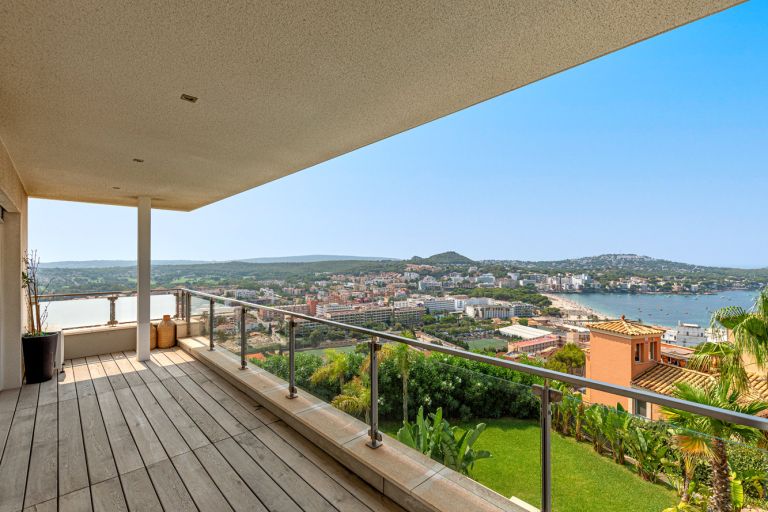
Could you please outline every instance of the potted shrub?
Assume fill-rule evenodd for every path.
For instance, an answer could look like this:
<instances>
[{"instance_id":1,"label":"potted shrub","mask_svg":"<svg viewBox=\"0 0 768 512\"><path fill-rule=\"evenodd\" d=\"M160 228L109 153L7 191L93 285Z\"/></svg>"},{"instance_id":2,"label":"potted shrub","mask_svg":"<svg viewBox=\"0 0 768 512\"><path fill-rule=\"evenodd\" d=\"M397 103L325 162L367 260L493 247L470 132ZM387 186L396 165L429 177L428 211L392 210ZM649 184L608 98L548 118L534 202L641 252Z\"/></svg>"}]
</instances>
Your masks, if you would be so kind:
<instances>
[{"instance_id":1,"label":"potted shrub","mask_svg":"<svg viewBox=\"0 0 768 512\"><path fill-rule=\"evenodd\" d=\"M50 380L54 374L54 362L58 339L58 332L49 333L44 330L47 313L46 309L41 310L39 280L39 259L34 251L26 255L23 259L22 284L25 294L27 310L27 319L26 332L22 337L26 383L37 383Z\"/></svg>"}]
</instances>

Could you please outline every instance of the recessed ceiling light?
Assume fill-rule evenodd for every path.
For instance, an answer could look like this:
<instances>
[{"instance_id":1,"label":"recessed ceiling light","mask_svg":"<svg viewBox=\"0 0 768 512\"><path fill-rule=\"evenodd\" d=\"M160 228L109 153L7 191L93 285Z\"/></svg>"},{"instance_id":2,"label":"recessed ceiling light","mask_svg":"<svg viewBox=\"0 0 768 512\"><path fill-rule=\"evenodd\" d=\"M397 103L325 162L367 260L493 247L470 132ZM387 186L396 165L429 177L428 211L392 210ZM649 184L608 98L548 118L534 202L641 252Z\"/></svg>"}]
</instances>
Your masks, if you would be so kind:
<instances>
[{"instance_id":1,"label":"recessed ceiling light","mask_svg":"<svg viewBox=\"0 0 768 512\"><path fill-rule=\"evenodd\" d=\"M139 163L143 163L144 161L143 159L137 158L133 158L133 162Z\"/></svg>"},{"instance_id":2,"label":"recessed ceiling light","mask_svg":"<svg viewBox=\"0 0 768 512\"><path fill-rule=\"evenodd\" d=\"M180 97L182 100L187 101L191 103L193 103L197 102L198 98L194 96L183 93Z\"/></svg>"},{"instance_id":3,"label":"recessed ceiling light","mask_svg":"<svg viewBox=\"0 0 768 512\"><path fill-rule=\"evenodd\" d=\"M116 190L120 190L120 187L116 186L113 186L112 189Z\"/></svg>"}]
</instances>

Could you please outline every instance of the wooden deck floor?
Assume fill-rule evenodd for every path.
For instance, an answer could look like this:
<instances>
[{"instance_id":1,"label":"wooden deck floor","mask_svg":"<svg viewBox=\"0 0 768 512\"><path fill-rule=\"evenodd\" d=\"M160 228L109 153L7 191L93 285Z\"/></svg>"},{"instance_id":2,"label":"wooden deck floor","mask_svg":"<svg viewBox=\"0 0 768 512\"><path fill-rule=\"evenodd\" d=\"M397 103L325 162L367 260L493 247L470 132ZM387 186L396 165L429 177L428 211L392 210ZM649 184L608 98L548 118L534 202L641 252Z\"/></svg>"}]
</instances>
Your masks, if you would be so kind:
<instances>
[{"instance_id":1,"label":"wooden deck floor","mask_svg":"<svg viewBox=\"0 0 768 512\"><path fill-rule=\"evenodd\" d=\"M399 508L215 373L180 350L153 351L150 363L138 363L130 352L68 361L61 379L0 392L0 512L33 511L121 511L175 511L196 510L222 512L229 510L280 511L391 511Z\"/></svg>"}]
</instances>

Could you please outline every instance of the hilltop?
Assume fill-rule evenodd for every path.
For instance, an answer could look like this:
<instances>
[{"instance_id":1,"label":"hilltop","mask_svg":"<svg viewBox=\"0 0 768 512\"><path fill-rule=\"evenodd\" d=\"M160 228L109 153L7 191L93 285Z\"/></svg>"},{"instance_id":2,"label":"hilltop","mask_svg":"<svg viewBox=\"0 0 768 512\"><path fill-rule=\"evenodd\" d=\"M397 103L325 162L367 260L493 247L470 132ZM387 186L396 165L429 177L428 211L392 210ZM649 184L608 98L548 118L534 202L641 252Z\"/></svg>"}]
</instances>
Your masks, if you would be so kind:
<instances>
[{"instance_id":1,"label":"hilltop","mask_svg":"<svg viewBox=\"0 0 768 512\"><path fill-rule=\"evenodd\" d=\"M447 251L424 258L417 256L413 256L408 262L412 263L437 265L442 264L470 264L475 263L473 260L454 251Z\"/></svg>"}]
</instances>

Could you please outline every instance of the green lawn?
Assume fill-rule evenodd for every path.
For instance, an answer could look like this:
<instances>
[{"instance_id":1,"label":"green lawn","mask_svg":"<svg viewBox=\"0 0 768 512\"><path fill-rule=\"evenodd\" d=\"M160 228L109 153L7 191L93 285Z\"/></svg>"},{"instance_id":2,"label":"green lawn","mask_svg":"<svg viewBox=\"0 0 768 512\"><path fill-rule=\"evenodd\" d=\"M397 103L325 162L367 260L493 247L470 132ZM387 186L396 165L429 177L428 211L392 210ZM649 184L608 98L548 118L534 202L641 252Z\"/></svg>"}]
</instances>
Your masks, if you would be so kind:
<instances>
[{"instance_id":1,"label":"green lawn","mask_svg":"<svg viewBox=\"0 0 768 512\"><path fill-rule=\"evenodd\" d=\"M658 512L677 503L678 499L675 492L663 486L643 481L630 470L619 466L609 459L596 454L588 444L578 443L573 439L552 434L553 509L558 512L625 512ZM476 444L475 448L490 450L493 458L478 461L472 475L477 481L507 497L515 496L535 506L540 506L540 430L536 422L511 419L486 420L488 427ZM388 433L395 436L399 423L388 422L382 428Z\"/></svg>"},{"instance_id":2,"label":"green lawn","mask_svg":"<svg viewBox=\"0 0 768 512\"><path fill-rule=\"evenodd\" d=\"M304 350L300 351L301 353L312 354L316 355L323 356L327 350L331 350L328 348L324 348L322 349L316 349ZM350 346L336 347L331 349L339 352L350 353L355 351L356 345L348 345Z\"/></svg>"},{"instance_id":3,"label":"green lawn","mask_svg":"<svg viewBox=\"0 0 768 512\"><path fill-rule=\"evenodd\" d=\"M476 339L468 340L467 342L470 350L474 350L485 349L489 347L496 349L507 350L507 341L503 339L497 338L482 338L480 339Z\"/></svg>"}]
</instances>

